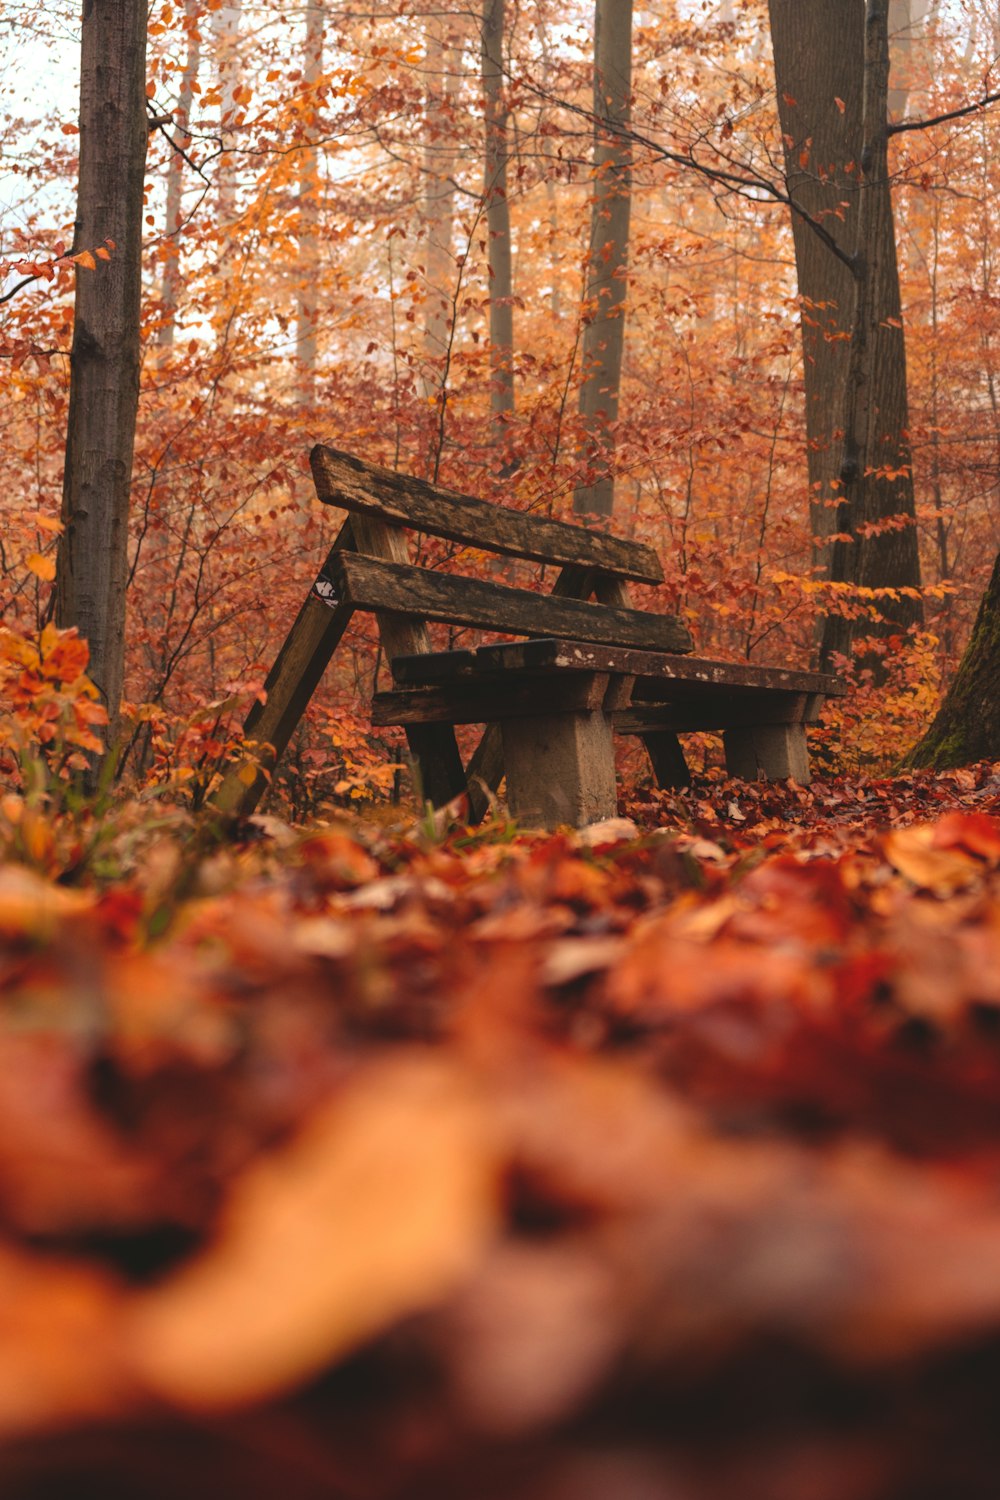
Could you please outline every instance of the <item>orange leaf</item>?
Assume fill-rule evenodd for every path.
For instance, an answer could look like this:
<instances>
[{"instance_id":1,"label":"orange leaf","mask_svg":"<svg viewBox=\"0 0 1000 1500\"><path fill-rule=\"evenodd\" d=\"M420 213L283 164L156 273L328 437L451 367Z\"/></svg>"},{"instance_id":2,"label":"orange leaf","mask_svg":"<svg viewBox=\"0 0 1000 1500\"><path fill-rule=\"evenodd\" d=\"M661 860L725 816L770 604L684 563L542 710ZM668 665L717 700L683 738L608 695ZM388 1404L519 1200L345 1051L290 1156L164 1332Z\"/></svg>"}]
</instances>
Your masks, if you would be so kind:
<instances>
[{"instance_id":1,"label":"orange leaf","mask_svg":"<svg viewBox=\"0 0 1000 1500\"><path fill-rule=\"evenodd\" d=\"M26 565L30 572L43 581L51 581L55 578L56 568L55 561L51 557L35 552L26 557Z\"/></svg>"},{"instance_id":2,"label":"orange leaf","mask_svg":"<svg viewBox=\"0 0 1000 1500\"><path fill-rule=\"evenodd\" d=\"M96 270L96 262L93 255L90 251L84 251L73 257L73 261L78 265L88 269Z\"/></svg>"},{"instance_id":3,"label":"orange leaf","mask_svg":"<svg viewBox=\"0 0 1000 1500\"><path fill-rule=\"evenodd\" d=\"M426 1061L398 1060L364 1070L342 1096L317 1113L292 1145L250 1168L236 1184L214 1246L164 1285L140 1298L126 1334L135 1368L153 1391L185 1407L217 1409L269 1396L299 1384L400 1319L440 1301L466 1277L492 1236L496 1213L497 1175L480 1105L471 1088L454 1069Z\"/></svg>"}]
</instances>

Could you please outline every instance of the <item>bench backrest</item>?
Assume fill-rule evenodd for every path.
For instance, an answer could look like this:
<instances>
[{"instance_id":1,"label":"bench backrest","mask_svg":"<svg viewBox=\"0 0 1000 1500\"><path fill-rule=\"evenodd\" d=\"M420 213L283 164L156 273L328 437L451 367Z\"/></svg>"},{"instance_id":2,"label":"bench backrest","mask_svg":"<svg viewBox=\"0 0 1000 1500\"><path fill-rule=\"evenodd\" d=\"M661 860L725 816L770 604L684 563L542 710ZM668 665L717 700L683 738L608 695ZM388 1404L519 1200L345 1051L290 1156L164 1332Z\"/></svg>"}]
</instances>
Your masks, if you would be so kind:
<instances>
[{"instance_id":1,"label":"bench backrest","mask_svg":"<svg viewBox=\"0 0 1000 1500\"><path fill-rule=\"evenodd\" d=\"M388 657L428 649L420 630L424 621L437 621L523 636L567 636L586 641L670 652L689 652L692 643L686 627L675 617L631 608L627 583L662 583L662 565L651 547L582 526L536 516L456 493L363 461L328 447L316 446L310 458L319 500L351 512L351 543L331 553L317 586L326 602L376 612ZM433 535L475 549L561 568L550 594L414 565L404 538L407 530Z\"/></svg>"}]
</instances>

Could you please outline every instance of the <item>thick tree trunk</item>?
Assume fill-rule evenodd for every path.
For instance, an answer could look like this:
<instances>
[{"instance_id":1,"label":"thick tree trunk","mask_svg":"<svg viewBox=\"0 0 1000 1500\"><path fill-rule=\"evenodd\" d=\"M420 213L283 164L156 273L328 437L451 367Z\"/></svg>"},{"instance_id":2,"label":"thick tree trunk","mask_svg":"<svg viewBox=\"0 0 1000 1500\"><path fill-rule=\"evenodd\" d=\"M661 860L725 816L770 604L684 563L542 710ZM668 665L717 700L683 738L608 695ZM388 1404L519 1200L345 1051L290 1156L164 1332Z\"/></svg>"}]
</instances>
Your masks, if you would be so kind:
<instances>
[{"instance_id":1,"label":"thick tree trunk","mask_svg":"<svg viewBox=\"0 0 1000 1500\"><path fill-rule=\"evenodd\" d=\"M114 736L123 683L129 499L139 384L140 344L140 281L144 172L147 141L145 98L146 0L85 0L82 24L80 158L75 246L78 252L92 250L108 238L115 244L109 261L97 260L96 271L78 267L72 347L68 426L56 603L58 624L78 627L91 646L90 671L110 716L109 736Z\"/></svg>"},{"instance_id":2,"label":"thick tree trunk","mask_svg":"<svg viewBox=\"0 0 1000 1500\"><path fill-rule=\"evenodd\" d=\"M1000 760L1000 560L997 556L990 583L982 600L967 648L942 705L926 734L908 754L905 761L909 766L948 769L985 759Z\"/></svg>"},{"instance_id":3,"label":"thick tree trunk","mask_svg":"<svg viewBox=\"0 0 1000 1500\"><path fill-rule=\"evenodd\" d=\"M632 153L628 133L631 115L631 66L632 0L595 0L595 30L594 113L595 121L593 206L585 301L579 412L586 436L581 456L588 470L588 481L575 490L573 509L578 514L611 515L614 495L613 465L624 343L631 194Z\"/></svg>"},{"instance_id":4,"label":"thick tree trunk","mask_svg":"<svg viewBox=\"0 0 1000 1500\"><path fill-rule=\"evenodd\" d=\"M503 78L504 0L483 0L482 71L485 111L485 172L484 189L488 236L490 395L491 428L494 441L502 444L506 425L515 405L513 365L513 286L510 217L507 190L508 140L508 115Z\"/></svg>"},{"instance_id":5,"label":"thick tree trunk","mask_svg":"<svg viewBox=\"0 0 1000 1500\"><path fill-rule=\"evenodd\" d=\"M787 190L791 198L825 227L849 256L855 250L857 178L849 166L861 158L863 0L837 0L836 4L802 0L768 0L780 126L783 134ZM826 562L826 540L836 528L836 483L840 465L838 434L854 299L854 283L849 267L832 254L803 217L791 215L801 316L808 470L812 532L818 543L814 562Z\"/></svg>"},{"instance_id":6,"label":"thick tree trunk","mask_svg":"<svg viewBox=\"0 0 1000 1500\"><path fill-rule=\"evenodd\" d=\"M908 424L905 350L887 152L888 46L886 0L769 0L777 87L790 197L834 236L850 265L833 254L807 222L793 215L799 289L803 302L803 349L812 518L818 557L831 580L894 593L874 597L881 617L862 633L888 635L922 622L920 574ZM854 623L831 615L824 624L820 659L828 667L836 654L850 654Z\"/></svg>"},{"instance_id":7,"label":"thick tree trunk","mask_svg":"<svg viewBox=\"0 0 1000 1500\"><path fill-rule=\"evenodd\" d=\"M854 258L855 306L843 411L843 445L839 478L838 539L833 546L830 576L877 592L874 600L880 618L861 627L840 616L829 616L825 622L820 655L821 669L832 669L836 655L849 656L854 633L885 636L923 622L919 565L908 419L906 357L889 178L887 117L889 52L886 0L867 0L864 33L861 172L857 214L857 245Z\"/></svg>"}]
</instances>

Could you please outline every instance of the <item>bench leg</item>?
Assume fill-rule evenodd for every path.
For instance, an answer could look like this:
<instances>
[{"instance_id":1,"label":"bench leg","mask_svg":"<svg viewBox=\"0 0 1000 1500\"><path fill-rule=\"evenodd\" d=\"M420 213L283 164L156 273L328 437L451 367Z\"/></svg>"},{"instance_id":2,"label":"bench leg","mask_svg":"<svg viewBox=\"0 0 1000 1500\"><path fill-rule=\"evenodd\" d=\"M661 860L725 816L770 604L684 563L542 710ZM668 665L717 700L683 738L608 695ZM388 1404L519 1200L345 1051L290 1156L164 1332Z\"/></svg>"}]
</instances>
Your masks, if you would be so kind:
<instances>
[{"instance_id":1,"label":"bench leg","mask_svg":"<svg viewBox=\"0 0 1000 1500\"><path fill-rule=\"evenodd\" d=\"M502 728L509 812L514 820L527 826L552 829L560 825L581 826L615 816L617 805L613 744L611 724L603 712L593 711L504 720Z\"/></svg>"},{"instance_id":2,"label":"bench leg","mask_svg":"<svg viewBox=\"0 0 1000 1500\"><path fill-rule=\"evenodd\" d=\"M679 739L673 731L665 730L643 734L642 740L650 759L657 787L664 789L681 788L690 785L691 777Z\"/></svg>"},{"instance_id":3,"label":"bench leg","mask_svg":"<svg viewBox=\"0 0 1000 1500\"><path fill-rule=\"evenodd\" d=\"M429 802L436 808L447 804L466 791L466 780L453 729L449 724L408 725L406 732L409 749L415 767L418 791L423 804Z\"/></svg>"},{"instance_id":4,"label":"bench leg","mask_svg":"<svg viewBox=\"0 0 1000 1500\"><path fill-rule=\"evenodd\" d=\"M727 771L732 776L747 780L764 780L793 779L801 785L809 785L810 776L805 731L803 724L787 724L725 730L723 735Z\"/></svg>"}]
</instances>

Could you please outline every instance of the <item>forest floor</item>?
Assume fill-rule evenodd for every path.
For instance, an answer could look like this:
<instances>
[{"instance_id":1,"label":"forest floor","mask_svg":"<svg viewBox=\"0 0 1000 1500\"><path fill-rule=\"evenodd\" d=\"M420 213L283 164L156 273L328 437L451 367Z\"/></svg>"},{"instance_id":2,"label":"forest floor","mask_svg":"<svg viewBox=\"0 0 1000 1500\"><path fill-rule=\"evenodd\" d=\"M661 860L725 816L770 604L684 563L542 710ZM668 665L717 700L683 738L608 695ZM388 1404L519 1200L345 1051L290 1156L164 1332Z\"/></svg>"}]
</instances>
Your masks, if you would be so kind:
<instances>
[{"instance_id":1,"label":"forest floor","mask_svg":"<svg viewBox=\"0 0 1000 1500\"><path fill-rule=\"evenodd\" d=\"M1000 1357L1000 764L946 774L817 782L809 790L706 779L685 794L637 794L623 819L575 835L395 826L356 817L302 832L265 817L214 834L182 812L136 804L98 826L83 812L57 823L3 798L15 856L0 868L0 1484L5 1500L100 1494L104 1500L315 1500L954 1500L998 1494Z\"/></svg>"}]
</instances>

